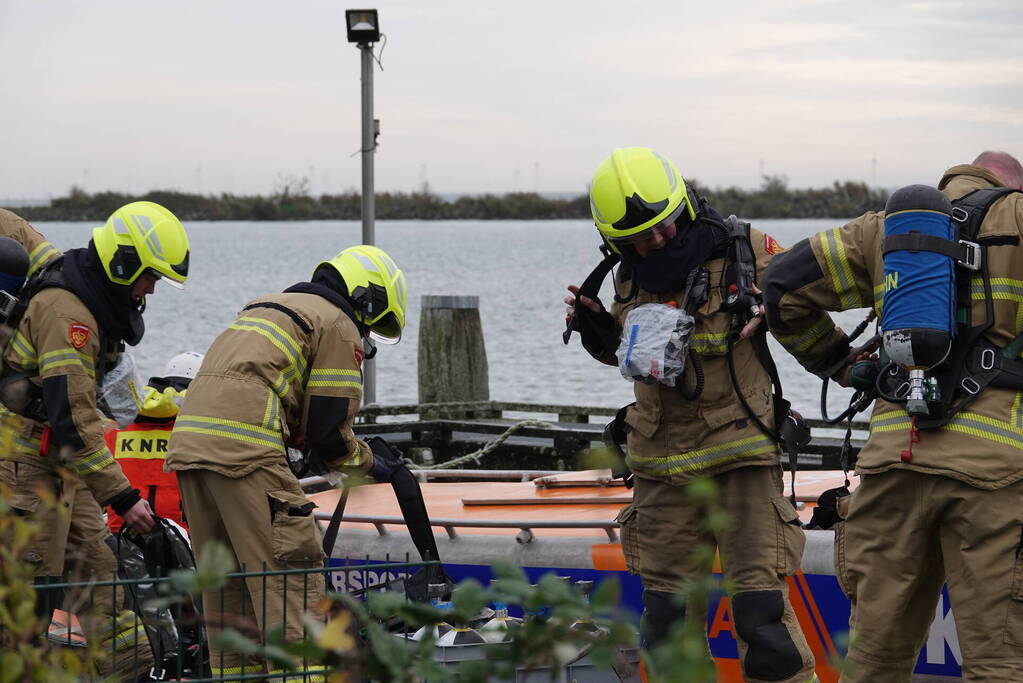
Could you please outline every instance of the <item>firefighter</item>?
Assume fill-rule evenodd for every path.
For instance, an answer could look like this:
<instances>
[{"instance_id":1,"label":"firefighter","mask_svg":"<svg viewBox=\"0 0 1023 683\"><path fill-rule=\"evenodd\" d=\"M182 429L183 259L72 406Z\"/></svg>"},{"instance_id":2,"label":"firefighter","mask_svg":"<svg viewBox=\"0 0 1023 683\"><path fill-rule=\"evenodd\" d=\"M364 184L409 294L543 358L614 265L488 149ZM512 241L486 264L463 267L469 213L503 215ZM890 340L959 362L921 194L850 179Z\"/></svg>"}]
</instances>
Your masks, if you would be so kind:
<instances>
[{"instance_id":1,"label":"firefighter","mask_svg":"<svg viewBox=\"0 0 1023 683\"><path fill-rule=\"evenodd\" d=\"M908 683L933 619L944 581L953 605L965 681L1007 682L1023 680L1023 412L1018 351L1001 353L1020 333L1020 294L1023 290L1023 196L1023 167L1009 154L985 151L972 164L956 165L945 172L937 187L950 201L960 237L974 244L955 274L962 285L952 304L959 310L959 326L946 361L936 368L935 378L946 378L928 402L928 414L911 417L904 396L875 401L869 437L858 458L859 487L839 501L840 522L836 535L836 567L839 583L851 600L850 641L843 682ZM766 316L775 337L808 371L845 382L851 362L864 356L851 352L848 337L825 312L870 307L883 314L885 214L871 211L845 225L813 235L773 261L765 277Z\"/></svg>"},{"instance_id":2,"label":"firefighter","mask_svg":"<svg viewBox=\"0 0 1023 683\"><path fill-rule=\"evenodd\" d=\"M164 471L163 464L167 454L174 423L190 382L196 376L204 355L194 352L186 352L177 355L168 362L162 376L151 378L147 385L138 414L134 422L121 430L113 429L106 433L107 444L133 486L138 488L157 516L170 519L188 529L182 514L179 490L175 473ZM124 522L114 510L108 510L108 523L112 532L117 533Z\"/></svg>"},{"instance_id":3,"label":"firefighter","mask_svg":"<svg viewBox=\"0 0 1023 683\"><path fill-rule=\"evenodd\" d=\"M0 209L0 236L10 237L20 243L28 251L29 261L28 277L32 276L41 266L60 256L60 251L26 221L9 210Z\"/></svg>"},{"instance_id":4,"label":"firefighter","mask_svg":"<svg viewBox=\"0 0 1023 683\"><path fill-rule=\"evenodd\" d=\"M370 471L375 462L371 447L355 437L351 425L362 401L362 360L374 352L371 340L394 344L400 339L405 320L407 296L404 275L382 249L364 245L349 248L317 266L310 280L246 304L233 324L216 338L188 392L173 431L166 467L176 471L194 548L201 557L205 546L215 540L227 545L242 571L325 566L320 531L312 513L316 505L305 497L286 454L290 445L303 448L307 465L320 470ZM280 624L288 641L302 640L304 614L321 604L325 588L322 575L295 574L231 581L223 591L203 593L206 615L214 632L219 623L248 615L255 618L262 634ZM214 676L262 672L262 663L237 652L220 650L211 636L210 662Z\"/></svg>"},{"instance_id":5,"label":"firefighter","mask_svg":"<svg viewBox=\"0 0 1023 683\"><path fill-rule=\"evenodd\" d=\"M142 316L146 298L160 280L181 287L188 275L188 239L182 224L166 208L150 202L133 202L115 211L104 226L94 229L89 245L50 259L46 247L38 245L31 250L44 263L21 291L21 300L27 304L4 351L0 397L9 411L2 428L15 444L0 465L0 477L13 493L10 502L16 513L34 520L39 528L25 549L24 560L34 568L37 585L55 582L68 571L79 580L94 575L110 577L117 571L116 559L103 541L110 534L102 517L102 506L109 505L138 531L148 531L153 523L150 507L124 475L103 439L108 420L97 409L97 386L124 343L137 345L145 332ZM111 588L99 586L77 604L95 605L93 610L79 614L89 640L99 643L105 666L122 674L147 670L153 659L140 624L133 613L118 611ZM40 590L37 608L40 619L47 623L54 591Z\"/></svg>"},{"instance_id":6,"label":"firefighter","mask_svg":"<svg viewBox=\"0 0 1023 683\"><path fill-rule=\"evenodd\" d=\"M643 637L646 648L661 644L684 619L707 619L695 605L678 604L677 592L709 571L692 553L700 545L718 548L724 573L734 588L731 604L745 681L814 681L815 662L788 599L786 577L798 570L805 539L795 510L783 494L778 448L775 442L771 373L765 366L766 349L759 311L746 309L744 315L721 311L727 296L746 286L745 296L754 298L759 291L753 282L730 282L739 265L758 273L781 248L773 238L756 230L734 230L746 224L728 222L691 189L672 162L648 148L616 149L594 172L590 193L592 214L611 260L621 260L615 279L616 299L609 312L598 299L569 285L568 320L578 316L583 345L596 359L614 366L621 329L628 313L642 304L675 302L694 316L696 325L690 348L696 360L689 364L683 387L636 382L636 402L624 412L628 465L633 474L635 500L620 513L623 549L630 572L641 575L644 587ZM716 482L723 508L735 517L726 530L710 534L706 529L705 509L687 498L687 488L697 477L711 477ZM696 293L699 281L709 284L702 297ZM748 250L735 249L744 238Z\"/></svg>"}]
</instances>

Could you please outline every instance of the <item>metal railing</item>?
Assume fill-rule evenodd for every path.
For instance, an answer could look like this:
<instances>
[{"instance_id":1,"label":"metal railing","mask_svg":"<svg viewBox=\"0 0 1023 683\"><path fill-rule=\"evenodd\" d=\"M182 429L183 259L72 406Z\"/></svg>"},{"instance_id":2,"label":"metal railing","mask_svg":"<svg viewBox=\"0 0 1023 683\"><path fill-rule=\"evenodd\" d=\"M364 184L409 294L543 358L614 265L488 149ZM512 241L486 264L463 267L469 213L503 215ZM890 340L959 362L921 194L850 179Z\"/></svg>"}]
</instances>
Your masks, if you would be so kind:
<instances>
[{"instance_id":1,"label":"metal railing","mask_svg":"<svg viewBox=\"0 0 1023 683\"><path fill-rule=\"evenodd\" d=\"M276 569L243 570L212 576L181 569L168 576L116 577L83 581L62 579L36 580L35 589L39 627L26 644L23 629L0 620L0 642L3 650L27 644L48 651L60 647L63 657L75 657L84 668L81 680L132 680L148 674L159 680L186 679L195 683L211 683L223 681L325 681L327 672L317 665L301 659L301 666L281 668L267 656L266 646L284 643L273 631L288 621L289 591L301 591L291 602L303 605L303 615L290 617L292 625L308 617L314 607L311 600L336 592L333 587L358 584L372 589L376 576L405 576L418 569L438 562L409 561L407 555L403 561L346 560L344 564ZM244 600L233 609L227 593L241 587ZM211 636L231 631L245 638L213 639L214 653L211 658ZM279 623L267 616L281 613L277 600L284 608ZM244 656L244 667L225 666ZM353 581L353 575L361 575L361 580Z\"/></svg>"}]
</instances>

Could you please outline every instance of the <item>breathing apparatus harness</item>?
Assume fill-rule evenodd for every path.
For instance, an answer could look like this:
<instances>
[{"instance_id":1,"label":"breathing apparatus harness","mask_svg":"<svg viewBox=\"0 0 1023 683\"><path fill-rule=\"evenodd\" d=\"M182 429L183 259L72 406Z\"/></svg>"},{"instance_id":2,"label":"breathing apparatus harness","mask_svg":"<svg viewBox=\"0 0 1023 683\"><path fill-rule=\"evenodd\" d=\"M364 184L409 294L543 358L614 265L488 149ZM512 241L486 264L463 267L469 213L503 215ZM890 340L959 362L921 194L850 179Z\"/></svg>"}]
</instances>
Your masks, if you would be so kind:
<instances>
[{"instance_id":1,"label":"breathing apparatus harness","mask_svg":"<svg viewBox=\"0 0 1023 683\"><path fill-rule=\"evenodd\" d=\"M976 237L991 205L1002 196L1019 191L1009 188L986 188L977 190L951 202L951 217L956 227L957 242L920 234L899 235L886 238L883 251L904 250L933 252L953 258L961 276L956 281L956 333L946 359L933 368L932 378L925 383L926 415L913 415L909 448L901 453L907 463L912 457L912 444L919 440L918 429L937 429L947 424L962 410L975 400L987 386L1023 390L1023 334L1018 335L1005 348L999 348L983 335L995 323L991 279L985 254L988 247L1017 244L1017 236ZM879 397L887 402L905 405L909 399L910 387L906 370L887 356L882 349L879 360L854 362L850 370L850 384L856 389L847 408L835 418L828 418L826 407L827 387L830 378L864 352L874 351L881 342L881 335L877 334L826 371L821 396L821 411L824 421L832 425L847 419L846 437L840 457L844 471L854 467L850 442L852 418ZM978 271L982 277L986 310L984 321L971 325L971 278L967 275ZM877 315L873 310L848 339L853 341Z\"/></svg>"},{"instance_id":2,"label":"breathing apparatus harness","mask_svg":"<svg viewBox=\"0 0 1023 683\"><path fill-rule=\"evenodd\" d=\"M78 295L68 284L63 272L64 256L60 256L46 263L28 279L16 297L6 292L0 292L0 325L8 327L12 338L27 310L32 298L44 289L53 288L60 288ZM125 349L124 342L110 335L102 333L102 350L100 356L100 361L95 369L95 379L97 386L101 384L107 371L116 364L115 355ZM48 418L41 388L34 383L27 383L28 391L27 401L17 410L10 406L8 408L20 415L41 422L46 422ZM0 360L0 395L5 394L7 387L13 383L38 376L38 371L16 371ZM9 338L4 348L11 343Z\"/></svg>"},{"instance_id":3,"label":"breathing apparatus harness","mask_svg":"<svg viewBox=\"0 0 1023 683\"><path fill-rule=\"evenodd\" d=\"M771 380L775 424L773 428L763 423L741 392L735 367L733 350L744 326L759 314L760 296L753 291L757 262L750 242L750 224L741 221L733 215L723 220L713 217L705 199L699 198L695 223L703 222L711 225L715 233L715 243L712 258L726 258L720 286L723 294L719 312L730 313L731 321L727 342L726 358L733 390L750 419L767 436L784 449L788 457L793 483L792 499L794 504L794 485L798 451L810 441L810 432L803 419L784 398L780 377L767 345L765 327L761 326L750 338L755 355ZM585 279L580 287L572 317L567 322L562 341L568 345L572 331L579 331L585 349L595 357L601 357L618 345L616 326L610 314L601 305L601 311L595 312L580 304L579 297L585 296L598 303L600 286L607 275L622 258L604 242L599 248L604 258ZM708 301L711 283L709 270L701 264L690 271L686 278L684 292L679 307L692 314ZM604 429L603 438L606 445L624 461L623 445L629 428L625 421L627 409L636 404L630 403L622 408ZM675 387L683 400L696 400L702 395L704 380L700 355L690 346L687 352L695 379L693 388L688 390L680 380ZM631 280L629 293L624 297L615 294L616 303L626 303L636 297L639 288L635 279L623 274L622 283ZM631 486L631 475L627 472L613 472Z\"/></svg>"}]
</instances>

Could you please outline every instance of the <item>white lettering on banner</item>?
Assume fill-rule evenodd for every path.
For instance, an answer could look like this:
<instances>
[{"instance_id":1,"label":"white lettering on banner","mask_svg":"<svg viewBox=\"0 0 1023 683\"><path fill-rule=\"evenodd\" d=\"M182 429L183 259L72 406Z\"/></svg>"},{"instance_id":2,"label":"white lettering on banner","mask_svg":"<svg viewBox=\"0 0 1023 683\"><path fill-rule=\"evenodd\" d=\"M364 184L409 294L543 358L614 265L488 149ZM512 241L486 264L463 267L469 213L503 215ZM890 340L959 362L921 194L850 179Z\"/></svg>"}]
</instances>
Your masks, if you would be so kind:
<instances>
[{"instance_id":1,"label":"white lettering on banner","mask_svg":"<svg viewBox=\"0 0 1023 683\"><path fill-rule=\"evenodd\" d=\"M353 566L350 571L336 571L331 573L330 582L336 592L349 592L386 583L391 583L408 576L408 572L363 571Z\"/></svg>"},{"instance_id":2,"label":"white lettering on banner","mask_svg":"<svg viewBox=\"0 0 1023 683\"><path fill-rule=\"evenodd\" d=\"M945 664L945 644L947 643L957 664L962 665L962 656L952 609L950 608L945 613L945 597L943 592L939 597L935 612L935 617L931 625L925 648L925 655L927 664Z\"/></svg>"}]
</instances>

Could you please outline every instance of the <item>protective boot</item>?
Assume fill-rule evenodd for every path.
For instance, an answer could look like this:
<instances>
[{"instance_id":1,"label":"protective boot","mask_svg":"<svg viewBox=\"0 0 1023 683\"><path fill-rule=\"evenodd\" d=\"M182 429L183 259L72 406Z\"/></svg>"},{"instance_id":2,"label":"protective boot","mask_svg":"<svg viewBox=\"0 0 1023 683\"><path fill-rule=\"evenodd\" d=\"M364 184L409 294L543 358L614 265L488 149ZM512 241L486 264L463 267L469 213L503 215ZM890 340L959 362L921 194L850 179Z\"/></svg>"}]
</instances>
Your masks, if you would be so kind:
<instances>
[{"instance_id":1,"label":"protective boot","mask_svg":"<svg viewBox=\"0 0 1023 683\"><path fill-rule=\"evenodd\" d=\"M684 621L686 613L686 604L679 604L679 600L674 593L644 589L643 596L644 610L641 623L642 645L647 650L653 649L668 639L675 625Z\"/></svg>"},{"instance_id":2,"label":"protective boot","mask_svg":"<svg viewBox=\"0 0 1023 683\"><path fill-rule=\"evenodd\" d=\"M736 633L745 647L740 647L741 663L745 679L760 681L798 681L813 680L812 657L804 657L789 629L800 628L793 617L786 618L786 605L784 595L779 590L741 591L731 597L731 605Z\"/></svg>"}]
</instances>

